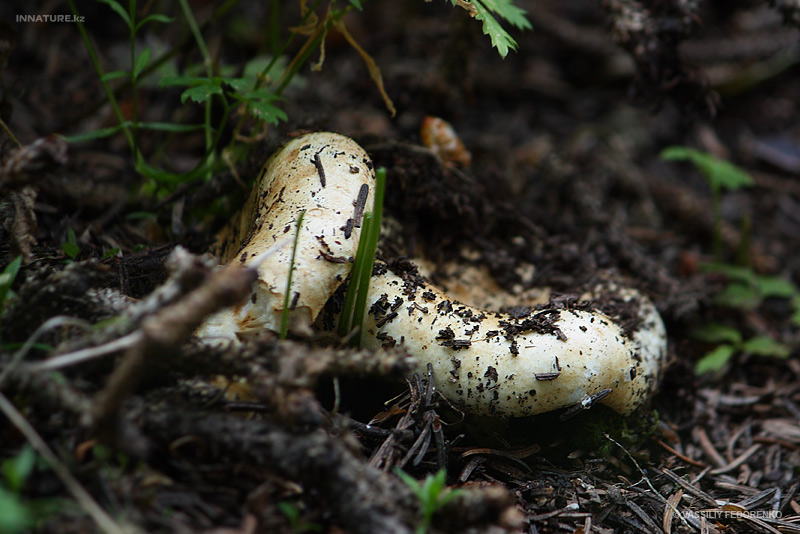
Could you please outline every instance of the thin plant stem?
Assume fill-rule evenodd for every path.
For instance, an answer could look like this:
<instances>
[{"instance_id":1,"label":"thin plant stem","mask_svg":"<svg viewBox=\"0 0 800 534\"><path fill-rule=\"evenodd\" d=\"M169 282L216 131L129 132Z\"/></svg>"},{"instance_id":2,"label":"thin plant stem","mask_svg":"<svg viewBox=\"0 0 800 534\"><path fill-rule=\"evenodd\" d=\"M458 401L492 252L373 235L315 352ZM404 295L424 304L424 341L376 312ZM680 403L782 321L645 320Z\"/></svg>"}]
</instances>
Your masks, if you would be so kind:
<instances>
[{"instance_id":1,"label":"thin plant stem","mask_svg":"<svg viewBox=\"0 0 800 534\"><path fill-rule=\"evenodd\" d=\"M273 65L276 57L282 54L285 49L280 40L281 20L281 0L272 0L270 3L267 23L269 40L270 53L272 56L272 60L268 66ZM270 70L267 70L264 74Z\"/></svg>"},{"instance_id":2,"label":"thin plant stem","mask_svg":"<svg viewBox=\"0 0 800 534\"><path fill-rule=\"evenodd\" d=\"M33 348L40 337L47 332L61 327L68 326L79 327L84 329L88 329L92 326L88 322L77 318L65 316L55 316L42 323L28 338L18 350L0 374L0 388L2 388L4 382L21 360L25 358L30 349Z\"/></svg>"},{"instance_id":3,"label":"thin plant stem","mask_svg":"<svg viewBox=\"0 0 800 534\"><path fill-rule=\"evenodd\" d=\"M12 141L14 143L18 146L16 147L22 148L22 144L19 141L14 135L6 123L0 117L0 126L5 132Z\"/></svg>"},{"instance_id":4,"label":"thin plant stem","mask_svg":"<svg viewBox=\"0 0 800 534\"><path fill-rule=\"evenodd\" d=\"M311 54L317 47L327 33L329 29L345 15L351 11L352 7L349 5L346 7L328 14L325 20L307 40L301 49L287 67L275 92L276 95L280 96L299 70L306 62Z\"/></svg>"},{"instance_id":5,"label":"thin plant stem","mask_svg":"<svg viewBox=\"0 0 800 534\"><path fill-rule=\"evenodd\" d=\"M292 285L293 274L295 267L296 251L303 220L305 213L305 209L298 214L295 236L293 243L286 288L284 296L282 314L281 313L280 339L286 339L288 331L290 296Z\"/></svg>"},{"instance_id":6,"label":"thin plant stem","mask_svg":"<svg viewBox=\"0 0 800 534\"><path fill-rule=\"evenodd\" d=\"M259 89L262 85L267 73L274 67L278 60L286 51L296 35L295 33L291 33L278 51L274 53L271 60L262 71L260 76L258 76L254 85L253 90ZM248 115L246 111L248 103L243 103L242 112L233 132L228 148L232 147L238 137L240 137L240 133L243 127ZM300 26L304 25L310 15L314 12L321 2L321 0L316 0L314 4L303 15L299 24ZM278 4L281 0L275 0L274 4Z\"/></svg>"},{"instance_id":7,"label":"thin plant stem","mask_svg":"<svg viewBox=\"0 0 800 534\"><path fill-rule=\"evenodd\" d=\"M215 9L210 20L217 20L225 16L228 12L239 4L241 0L227 0L224 4L220 6ZM208 24L207 22L204 26Z\"/></svg>"},{"instance_id":8,"label":"thin plant stem","mask_svg":"<svg viewBox=\"0 0 800 534\"><path fill-rule=\"evenodd\" d=\"M753 265L751 249L752 229L752 220L749 214L743 214L740 224L740 240L737 249L736 263L738 264L752 269Z\"/></svg>"},{"instance_id":9,"label":"thin plant stem","mask_svg":"<svg viewBox=\"0 0 800 534\"><path fill-rule=\"evenodd\" d=\"M68 0L69 7L76 20L76 24L85 46L90 56L91 61L119 123L123 125L126 121L112 90L107 82L104 78L104 72L95 49L81 20L73 0ZM136 157L137 153L136 144L132 131L126 126L123 126L123 131L130 147Z\"/></svg>"},{"instance_id":10,"label":"thin plant stem","mask_svg":"<svg viewBox=\"0 0 800 534\"><path fill-rule=\"evenodd\" d=\"M713 255L715 262L722 262L722 252L723 248L722 241L722 226L721 203L721 191L719 187L712 186L713 219Z\"/></svg>"},{"instance_id":11,"label":"thin plant stem","mask_svg":"<svg viewBox=\"0 0 800 534\"><path fill-rule=\"evenodd\" d=\"M341 398L340 383L338 376L334 376L332 382L334 393L334 401L333 406L331 412L335 414L339 413L340 407Z\"/></svg>"},{"instance_id":12,"label":"thin plant stem","mask_svg":"<svg viewBox=\"0 0 800 534\"><path fill-rule=\"evenodd\" d=\"M137 330L103 345L90 347L50 358L46 360L30 365L27 369L32 372L52 371L64 367L73 365L119 352L130 348L141 342L145 336L141 330Z\"/></svg>"},{"instance_id":13,"label":"thin plant stem","mask_svg":"<svg viewBox=\"0 0 800 534\"><path fill-rule=\"evenodd\" d=\"M137 84L136 61L136 48L135 44L136 28L135 18L136 16L136 0L129 0L130 39L131 68L130 75L132 94L132 122L134 149L134 154L138 154L138 100Z\"/></svg>"},{"instance_id":14,"label":"thin plant stem","mask_svg":"<svg viewBox=\"0 0 800 534\"><path fill-rule=\"evenodd\" d=\"M188 46L192 38L187 35L180 42L149 63L140 73L140 78L145 78L154 72L172 58L180 51ZM203 23L200 29L202 31L214 21L219 19L239 3L242 0L229 0L224 4L216 8L213 12L209 20ZM101 108L104 102L100 101L84 111L77 117L71 120L80 121L86 117L94 114L97 110ZM126 79L123 83L117 85L113 90L115 97L121 94L130 87L130 80Z\"/></svg>"},{"instance_id":15,"label":"thin plant stem","mask_svg":"<svg viewBox=\"0 0 800 534\"><path fill-rule=\"evenodd\" d=\"M216 129L215 134L210 144L206 148L206 150L203 156L188 174L192 179L201 172L201 170L207 163L209 159L214 153L214 147L216 147L224 131L224 125L227 121L230 114L230 107L226 100L223 98L223 110L222 117L220 121L220 127ZM206 116L207 121L211 119ZM208 169L210 173L210 164Z\"/></svg>"},{"instance_id":16,"label":"thin plant stem","mask_svg":"<svg viewBox=\"0 0 800 534\"><path fill-rule=\"evenodd\" d=\"M203 57L206 70L206 75L210 80L213 76L213 67L211 57L199 27L192 11L188 4L188 0L179 0L183 12L192 33ZM211 127L212 99L208 98L205 103L205 121L206 127L205 131L206 147L207 154L211 153L213 149ZM209 165L207 177L210 177L211 170ZM223 127L221 123L220 129Z\"/></svg>"}]
</instances>

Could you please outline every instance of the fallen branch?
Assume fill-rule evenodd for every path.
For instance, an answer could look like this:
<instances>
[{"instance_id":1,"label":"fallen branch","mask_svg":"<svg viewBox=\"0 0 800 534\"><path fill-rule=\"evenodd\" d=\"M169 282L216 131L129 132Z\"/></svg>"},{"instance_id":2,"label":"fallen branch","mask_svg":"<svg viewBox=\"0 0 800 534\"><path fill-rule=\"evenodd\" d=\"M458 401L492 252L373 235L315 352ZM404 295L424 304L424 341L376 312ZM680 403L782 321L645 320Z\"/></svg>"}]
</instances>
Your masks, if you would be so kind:
<instances>
[{"instance_id":1,"label":"fallen branch","mask_svg":"<svg viewBox=\"0 0 800 534\"><path fill-rule=\"evenodd\" d=\"M180 347L208 315L220 309L240 302L248 293L257 276L254 270L237 267L232 267L215 272L206 282L176 302L164 308L157 313L144 319L141 324L142 335L139 341L127 350L121 362L110 376L105 386L94 398L93 420L98 433L107 439L115 435L115 423L122 403L138 382L150 362L162 358L169 358L179 351Z\"/></svg>"}]
</instances>

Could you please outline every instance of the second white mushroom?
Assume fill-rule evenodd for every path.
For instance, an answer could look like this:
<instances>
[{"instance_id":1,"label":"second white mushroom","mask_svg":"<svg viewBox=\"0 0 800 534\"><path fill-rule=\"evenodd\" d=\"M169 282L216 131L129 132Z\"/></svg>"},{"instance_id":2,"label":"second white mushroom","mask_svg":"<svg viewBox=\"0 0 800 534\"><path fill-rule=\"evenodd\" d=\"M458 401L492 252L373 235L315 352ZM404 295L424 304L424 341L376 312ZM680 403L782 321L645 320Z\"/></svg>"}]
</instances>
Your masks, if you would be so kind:
<instances>
[{"instance_id":1,"label":"second white mushroom","mask_svg":"<svg viewBox=\"0 0 800 534\"><path fill-rule=\"evenodd\" d=\"M650 301L631 289L617 290L606 289L602 298L614 298L622 305L632 307L632 330L627 332L611 317L580 303L569 308L540 308L521 315L479 309L457 302L413 271L394 273L387 269L372 278L369 297L370 309L366 338L371 346L402 344L422 363L432 363L438 389L448 400L468 413L502 416L527 416L582 404L587 407L596 400L623 414L629 414L650 397L657 387L666 357L666 333L659 314Z\"/></svg>"}]
</instances>

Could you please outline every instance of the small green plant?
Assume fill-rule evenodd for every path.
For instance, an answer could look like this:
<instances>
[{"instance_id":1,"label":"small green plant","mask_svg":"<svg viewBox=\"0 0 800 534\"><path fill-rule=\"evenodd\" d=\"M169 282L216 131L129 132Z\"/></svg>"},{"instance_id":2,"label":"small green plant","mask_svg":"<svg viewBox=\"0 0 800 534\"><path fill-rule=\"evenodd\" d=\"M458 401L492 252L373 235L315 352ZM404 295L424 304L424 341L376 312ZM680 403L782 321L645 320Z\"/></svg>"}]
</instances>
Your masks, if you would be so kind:
<instances>
[{"instance_id":1,"label":"small green plant","mask_svg":"<svg viewBox=\"0 0 800 534\"><path fill-rule=\"evenodd\" d=\"M129 30L131 69L127 71L118 70L105 73L100 64L99 58L81 21L76 24L89 53L90 57L114 111L119 123L116 129L111 129L102 133L110 135L122 129L130 146L137 159L137 165L140 160L140 154L138 144L138 131L141 126L138 122L138 111L139 105L137 91L137 85L143 73L150 63L152 53L150 48L146 48L137 55L135 43L138 32L146 25L153 22L164 23L171 23L173 19L162 14L151 14L140 20L136 20L137 8L137 1L129 0L127 10L116 0L97 0L98 2L106 4L122 18ZM132 121L126 121L117 100L108 84L111 80L127 77L132 88L133 117ZM68 5L78 21L82 20L72 0L68 0ZM160 125L169 129L170 125Z\"/></svg>"},{"instance_id":2,"label":"small green plant","mask_svg":"<svg viewBox=\"0 0 800 534\"><path fill-rule=\"evenodd\" d=\"M131 57L131 70L103 71L97 52L82 23L76 24L118 122L115 126L67 138L71 143L111 136L120 131L124 133L133 154L137 171L149 180L144 189L149 192L171 191L181 183L210 175L215 166L222 161L218 147L229 117L238 103L243 104L244 115L255 118L259 124L273 124L286 119L285 113L273 104L281 95L261 86L269 71L279 60L275 57L258 76L235 77L217 74L200 29L187 0L180 0L179 5L191 33L203 57L204 77L191 74L181 76L167 75L161 78L160 87L186 87L181 96L181 104L191 101L205 105L203 124L180 124L165 122L140 122L137 86L145 76L172 57L171 51L152 61L151 48L146 48L137 54L135 45L137 35L145 25L152 23L172 23L174 19L162 14L150 14L137 21L137 0L129 0L127 9L117 0L97 0L107 5L124 21L129 30ZM184 173L177 173L156 167L147 161L140 150L139 135L142 130L158 131L170 134L191 132L201 130L205 132L205 153L192 170ZM123 77L132 91L132 120L126 120L109 82ZM212 124L212 106L221 110L217 124ZM69 0L69 6L73 14L79 19L73 0ZM235 69L217 66L217 71L229 73ZM238 128L234 139L238 139Z\"/></svg>"},{"instance_id":3,"label":"small green plant","mask_svg":"<svg viewBox=\"0 0 800 534\"><path fill-rule=\"evenodd\" d=\"M722 223L720 209L722 192L752 186L754 182L748 173L729 162L697 150L680 146L673 146L661 151L661 158L668 161L689 161L699 169L711 186L714 220L713 250L714 261L703 266L704 271L724 275L729 282L713 298L717 305L740 310L753 310L759 307L766 298L788 298L793 309L792 322L800 327L800 290L790 281L782 277L759 275L750 265L731 265L722 261ZM758 335L747 339L737 328L717 323L709 323L695 328L692 334L696 339L716 346L696 363L696 373L701 374L717 371L724 367L733 355L740 352L769 357L787 358L791 349L770 336ZM749 256L746 245L739 254L745 258ZM748 243L743 238L743 246Z\"/></svg>"},{"instance_id":4,"label":"small green plant","mask_svg":"<svg viewBox=\"0 0 800 534\"><path fill-rule=\"evenodd\" d=\"M4 309L7 300L12 294L11 287L20 269L22 260L22 256L18 256L8 264L0 275L0 312Z\"/></svg>"},{"instance_id":5,"label":"small green plant","mask_svg":"<svg viewBox=\"0 0 800 534\"><path fill-rule=\"evenodd\" d=\"M714 225L713 240L713 249L715 261L721 261L722 255L722 233L721 200L723 191L733 191L745 187L753 186L753 180L748 173L731 163L717 158L710 154L687 147L681 146L673 146L665 149L661 152L661 158L666 161L689 161L703 174L710 186L712 195Z\"/></svg>"},{"instance_id":6,"label":"small green plant","mask_svg":"<svg viewBox=\"0 0 800 534\"><path fill-rule=\"evenodd\" d=\"M25 501L21 498L20 493L23 483L28 477L34 466L35 454L32 448L26 446L17 457L5 460L2 465L3 483L0 487L0 533L11 533L20 532L33 525L32 511Z\"/></svg>"},{"instance_id":7,"label":"small green plant","mask_svg":"<svg viewBox=\"0 0 800 534\"><path fill-rule=\"evenodd\" d=\"M780 276L770 276L757 274L751 267L733 265L721 263L709 263L702 267L703 271L721 274L728 278L728 282L725 286L715 297L715 302L720 305L745 310L753 310L760 306L766 298L790 298L794 309L793 322L800 327L800 310L796 307L800 300L800 290L790 281Z\"/></svg>"},{"instance_id":8,"label":"small green plant","mask_svg":"<svg viewBox=\"0 0 800 534\"><path fill-rule=\"evenodd\" d=\"M714 296L715 303L720 306L747 311L755 310L768 298L788 298L792 311L791 323L800 327L800 289L790 281L780 276L768 276L758 274L750 267L718 263L710 263L703 266L703 270L724 275L728 281L721 291ZM699 360L696 365L697 375L717 371L725 366L732 356L738 352L748 353L766 357L787 358L792 350L786 345L769 336L759 335L745 339L744 335L737 329L729 326L715 323L709 323L695 328L692 334L695 339L717 346Z\"/></svg>"},{"instance_id":9,"label":"small green plant","mask_svg":"<svg viewBox=\"0 0 800 534\"><path fill-rule=\"evenodd\" d=\"M16 457L7 459L3 462L1 467L4 482L10 491L17 492L21 491L23 485L30 475L35 467L36 457L35 451L29 446L24 446Z\"/></svg>"},{"instance_id":10,"label":"small green plant","mask_svg":"<svg viewBox=\"0 0 800 534\"><path fill-rule=\"evenodd\" d=\"M198 24L188 0L178 0L179 21L184 23L202 58L200 65L185 61L185 71L178 74L174 57L188 42L175 44L171 50L159 51L152 47L136 48L144 30L155 24L174 24L177 18L161 13L146 13L154 4L127 0L96 0L106 5L125 22L130 45L130 68L104 71L99 55L82 22L75 23L118 123L114 126L66 138L72 142L85 141L123 133L132 152L137 172L145 178L144 192L164 196L182 183L208 177L225 166L232 166L246 156L250 145L261 137L268 126L287 120L286 114L278 105L286 88L290 86L317 49L321 56L312 68L319 71L324 59L324 43L330 29L335 27L363 59L390 112L394 115L395 109L383 86L379 67L346 28L343 17L354 9L363 10L362 0L347 0L342 7L332 0L322 16L316 13L323 1L301 2L301 17L289 29L289 36L281 42L282 25L278 15L271 15L267 39L271 44L271 55L254 58L243 67L222 64L206 45L204 33L208 26L226 14L237 2L224 2L211 14L204 27ZM503 58L518 45L498 21L503 21L518 29L530 29L531 25L522 9L514 5L513 0L450 0L451 4L465 9L482 24L483 30ZM181 124L170 122L145 122L140 120L142 112L138 89L149 79L148 88L155 88L151 75L156 72L160 75L159 88L182 87L181 104L193 103L203 105L203 118L200 124ZM154 163L155 156L165 160L165 145L174 135L198 130L204 131L205 151L192 170L175 173ZM161 132L165 139L151 154L143 154L140 138L143 131ZM289 62L284 55L295 37L305 35L305 42ZM130 96L132 107L129 119L124 115L117 96L123 91ZM68 0L69 9L77 20L81 19L74 0ZM229 120L237 114L238 119L231 132ZM224 136L231 139L224 148L220 142ZM242 131L245 125L252 126L249 131ZM280 13L276 6L270 13Z\"/></svg>"},{"instance_id":11,"label":"small green plant","mask_svg":"<svg viewBox=\"0 0 800 534\"><path fill-rule=\"evenodd\" d=\"M286 501L281 501L277 504L281 511L287 518L289 520L291 532L294 534L299 534L309 532L318 532L322 531L322 526L316 523L302 521L300 518L300 508L296 504Z\"/></svg>"},{"instance_id":12,"label":"small green plant","mask_svg":"<svg viewBox=\"0 0 800 534\"><path fill-rule=\"evenodd\" d=\"M533 28L527 18L524 10L513 4L513 0L450 0L451 4L467 10L471 17L482 22L482 30L484 34L489 36L492 44L504 59L510 50L516 50L518 45L508 32L503 28L494 15L507 22L514 27L521 30L527 30Z\"/></svg>"},{"instance_id":13,"label":"small green plant","mask_svg":"<svg viewBox=\"0 0 800 534\"><path fill-rule=\"evenodd\" d=\"M101 259L106 259L114 257L119 255L120 253L120 248L116 247L115 247L105 251L102 256Z\"/></svg>"},{"instance_id":14,"label":"small green plant","mask_svg":"<svg viewBox=\"0 0 800 534\"><path fill-rule=\"evenodd\" d=\"M204 124L145 123L139 121L138 83L151 64L151 48L146 48L137 55L135 46L137 33L147 24L152 22L169 23L175 20L163 14L151 14L140 20L136 20L137 8L137 0L129 0L127 10L116 0L97 0L107 5L122 18L129 30L130 41L131 65L130 71L117 70L105 73L98 60L97 53L82 24L78 22L78 28L118 121L117 126L66 139L73 142L109 136L122 130L133 153L137 171L143 176L149 179L146 189L153 193L161 188L168 191L185 181L210 174L210 168L207 164L222 133L222 128L214 128L211 122L211 100L203 99L206 104ZM139 130L150 130L174 133L190 132L201 129L205 131L206 154L189 173L180 174L157 168L146 161L139 149ZM116 97L107 82L117 78L128 78L132 96L132 120L125 120L122 114ZM211 61L191 10L185 0L180 0L180 5L189 26L203 55L209 78L211 78ZM227 120L229 109L223 95L224 111L220 126L224 125ZM68 0L71 10L77 17L77 11L72 0ZM220 79L214 79L212 83L222 86ZM195 95L203 90L195 89Z\"/></svg>"},{"instance_id":15,"label":"small green plant","mask_svg":"<svg viewBox=\"0 0 800 534\"><path fill-rule=\"evenodd\" d=\"M418 481L410 475L396 467L395 473L406 483L421 502L423 517L422 521L416 530L416 534L426 534L430 526L434 514L449 502L463 493L463 490L456 489L446 490L446 471L443 469L434 474L429 474L422 483Z\"/></svg>"},{"instance_id":16,"label":"small green plant","mask_svg":"<svg viewBox=\"0 0 800 534\"><path fill-rule=\"evenodd\" d=\"M709 323L696 328L692 333L693 337L701 341L712 344L716 344L715 348L702 357L696 364L695 369L697 374L701 374L718 371L724 367L735 353L739 352L752 354L760 356L786 359L791 351L787 346L768 336L755 336L745 340L740 332L735 328L726 325L715 323Z\"/></svg>"},{"instance_id":17,"label":"small green plant","mask_svg":"<svg viewBox=\"0 0 800 534\"><path fill-rule=\"evenodd\" d=\"M77 239L74 230L70 228L67 233L67 241L61 244L62 251L72 260L75 260L78 256L80 252L80 248L77 243Z\"/></svg>"},{"instance_id":18,"label":"small green plant","mask_svg":"<svg viewBox=\"0 0 800 534\"><path fill-rule=\"evenodd\" d=\"M378 68L347 32L341 19L353 9L361 9L361 0L348 0L347 5L341 8L330 5L325 16L321 18L314 13L322 0L315 0L312 5L301 7L301 19L283 44L278 45L276 40L281 29L276 23L273 27L274 54L271 58L258 57L245 65L241 77L233 76L240 68L220 64L217 58L212 57L203 37L203 29L198 24L187 0L179 0L178 5L203 60L201 65L189 64L182 75L168 74L160 78L159 87L185 87L180 98L182 104L193 102L204 106L203 124L180 124L165 122L140 122L137 86L149 74L169 61L180 45L154 59L150 47L136 52L137 34L147 25L153 23L171 24L175 19L162 14L150 14L137 21L137 0L129 0L126 9L120 0L97 0L107 5L123 20L129 29L131 62L130 70L104 71L94 46L82 22L76 24L105 93L118 121L115 126L67 138L71 143L110 136L122 131L134 156L136 171L149 180L145 185L145 192L164 194L185 182L210 176L224 165L230 166L247 154L245 148L258 138L266 127L287 119L286 113L276 105L285 89L290 86L315 49L321 48L328 31L333 26L337 27L365 60L390 110L394 109L383 89ZM205 134L205 153L190 172L176 173L153 165L140 150L139 135L140 130L151 130L172 134L203 130ZM123 78L131 91L133 119L126 120L109 82ZM275 70L284 64L283 54L297 34L309 35L308 39L294 59L283 67L279 76ZM235 112L240 116L227 147L221 147L220 139L228 130L228 120ZM210 20L223 15L235 2L228 2L215 10ZM242 133L246 118L256 120L250 134ZM74 0L68 0L70 11L80 20ZM156 153L164 153L161 147Z\"/></svg>"},{"instance_id":19,"label":"small green plant","mask_svg":"<svg viewBox=\"0 0 800 534\"><path fill-rule=\"evenodd\" d=\"M354 345L361 345L363 333L363 327L367 312L366 304L382 219L384 194L386 179L386 168L379 168L376 173L376 186L373 211L365 213L363 219L360 239L353 266L342 312L339 319L338 332L340 336L344 337L351 333L354 328L358 329L357 336L353 339Z\"/></svg>"},{"instance_id":20,"label":"small green plant","mask_svg":"<svg viewBox=\"0 0 800 534\"><path fill-rule=\"evenodd\" d=\"M0 274L0 327L2 324L2 319L7 303L13 298L14 293L11 289L20 269L22 261L22 256L18 256L7 265ZM14 350L6 344L3 348L7 350ZM0 341L2 341L2 328L0 328ZM0 379L0 383L2 383L2 377ZM0 373L1 377L3 373Z\"/></svg>"},{"instance_id":21,"label":"small green plant","mask_svg":"<svg viewBox=\"0 0 800 534\"><path fill-rule=\"evenodd\" d=\"M4 460L0 468L2 475L0 482L0 533L7 534L14 534L20 532L25 532L35 525L36 521L46 517L60 508L61 502L50 499L25 499L21 494L25 483L33 472L37 464L37 456L32 447L26 445L15 457Z\"/></svg>"}]
</instances>

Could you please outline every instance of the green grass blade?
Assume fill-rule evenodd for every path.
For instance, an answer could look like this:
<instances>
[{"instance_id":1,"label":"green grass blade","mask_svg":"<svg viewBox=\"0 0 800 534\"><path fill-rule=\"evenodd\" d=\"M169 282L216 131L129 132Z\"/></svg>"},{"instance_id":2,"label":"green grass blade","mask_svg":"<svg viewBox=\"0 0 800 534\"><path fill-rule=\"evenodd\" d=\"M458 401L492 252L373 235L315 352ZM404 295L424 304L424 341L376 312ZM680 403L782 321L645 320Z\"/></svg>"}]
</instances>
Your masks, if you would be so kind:
<instances>
[{"instance_id":1,"label":"green grass blade","mask_svg":"<svg viewBox=\"0 0 800 534\"><path fill-rule=\"evenodd\" d=\"M366 259L366 245L369 235L368 229L371 224L372 216L372 212L364 213L361 233L358 247L353 266L350 276L350 280L346 294L342 312L339 319L338 332L341 337L347 336L351 331L353 327L353 318L358 286L360 279L359 273L363 270L363 264Z\"/></svg>"},{"instance_id":2,"label":"green grass blade","mask_svg":"<svg viewBox=\"0 0 800 534\"><path fill-rule=\"evenodd\" d=\"M366 303L375 256L382 218L384 193L386 180L386 170L382 168L376 171L376 186L374 198L373 211L364 214L360 238L358 247L342 312L339 319L338 332L341 337L347 336L354 328L359 327L359 332L356 341L361 344L363 322L367 312Z\"/></svg>"},{"instance_id":3,"label":"green grass blade","mask_svg":"<svg viewBox=\"0 0 800 534\"><path fill-rule=\"evenodd\" d=\"M281 340L286 339L288 331L290 296L291 291L293 274L295 266L296 251L303 220L306 210L302 210L298 215L295 235L293 243L288 276L283 303L283 307L281 317L281 322L279 335Z\"/></svg>"},{"instance_id":4,"label":"green grass blade","mask_svg":"<svg viewBox=\"0 0 800 534\"><path fill-rule=\"evenodd\" d=\"M358 346L362 345L364 333L364 322L367 312L366 307L370 281L381 227L383 208L383 201L386 178L386 168L380 168L376 173L376 186L373 215L369 225L365 230L368 234L366 244L367 248L365 252L366 256L361 272L353 318L353 326L359 328L358 335Z\"/></svg>"},{"instance_id":5,"label":"green grass blade","mask_svg":"<svg viewBox=\"0 0 800 534\"><path fill-rule=\"evenodd\" d=\"M362 232L366 237L365 242L365 248L363 252L364 260L361 264L359 271L352 273L357 280L355 295L355 303L353 309L352 324L352 328L358 330L353 341L353 345L361 345L363 330L364 319L366 315L366 304L372 270L374 262L375 246L378 238L380 224L376 224L377 220L373 212L368 220L365 216Z\"/></svg>"},{"instance_id":6,"label":"green grass blade","mask_svg":"<svg viewBox=\"0 0 800 534\"><path fill-rule=\"evenodd\" d=\"M22 256L20 255L10 262L0 274L0 312L5 302L6 298L11 291L11 287L20 269L22 260Z\"/></svg>"}]
</instances>

